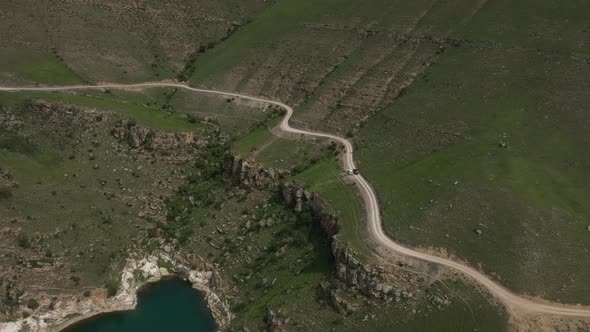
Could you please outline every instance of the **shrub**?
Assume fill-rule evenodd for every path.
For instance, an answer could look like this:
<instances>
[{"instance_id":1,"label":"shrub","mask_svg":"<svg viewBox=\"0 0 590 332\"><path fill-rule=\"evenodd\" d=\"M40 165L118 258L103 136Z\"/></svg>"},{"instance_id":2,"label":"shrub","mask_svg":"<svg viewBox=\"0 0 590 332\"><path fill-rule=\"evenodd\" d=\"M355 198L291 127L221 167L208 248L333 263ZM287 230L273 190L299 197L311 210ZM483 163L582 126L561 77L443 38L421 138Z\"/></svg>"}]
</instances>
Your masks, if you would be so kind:
<instances>
[{"instance_id":1,"label":"shrub","mask_svg":"<svg viewBox=\"0 0 590 332\"><path fill-rule=\"evenodd\" d=\"M182 230L178 239L179 244L183 244L187 242L190 237L193 233L192 229L186 228Z\"/></svg>"},{"instance_id":2,"label":"shrub","mask_svg":"<svg viewBox=\"0 0 590 332\"><path fill-rule=\"evenodd\" d=\"M84 297L89 297L91 296L91 292L90 290L86 290L83 294Z\"/></svg>"},{"instance_id":3,"label":"shrub","mask_svg":"<svg viewBox=\"0 0 590 332\"><path fill-rule=\"evenodd\" d=\"M112 297L116 295L118 291L119 286L119 282L116 280L109 280L108 282L107 280L106 286L108 297Z\"/></svg>"},{"instance_id":4,"label":"shrub","mask_svg":"<svg viewBox=\"0 0 590 332\"><path fill-rule=\"evenodd\" d=\"M155 227L151 228L150 227L147 231L148 237L151 238L155 238L157 234L157 228Z\"/></svg>"},{"instance_id":5,"label":"shrub","mask_svg":"<svg viewBox=\"0 0 590 332\"><path fill-rule=\"evenodd\" d=\"M133 127L137 125L137 121L133 118L129 118L131 119L128 119L127 123L127 127L129 128Z\"/></svg>"},{"instance_id":6,"label":"shrub","mask_svg":"<svg viewBox=\"0 0 590 332\"><path fill-rule=\"evenodd\" d=\"M81 278L78 276L71 276L70 279L76 286L79 285Z\"/></svg>"},{"instance_id":7,"label":"shrub","mask_svg":"<svg viewBox=\"0 0 590 332\"><path fill-rule=\"evenodd\" d=\"M194 123L198 122L198 118L194 115L192 114L188 114L190 115L187 115L188 122L193 123Z\"/></svg>"},{"instance_id":8,"label":"shrub","mask_svg":"<svg viewBox=\"0 0 590 332\"><path fill-rule=\"evenodd\" d=\"M112 224L113 222L112 217L109 215L102 215L101 218L103 224Z\"/></svg>"},{"instance_id":9,"label":"shrub","mask_svg":"<svg viewBox=\"0 0 590 332\"><path fill-rule=\"evenodd\" d=\"M20 233L17 238L18 244L20 247L26 249L30 247L30 241L28 237L25 233Z\"/></svg>"},{"instance_id":10,"label":"shrub","mask_svg":"<svg viewBox=\"0 0 590 332\"><path fill-rule=\"evenodd\" d=\"M40 305L37 300L33 299L29 299L27 302L27 307L33 310L38 309Z\"/></svg>"},{"instance_id":11,"label":"shrub","mask_svg":"<svg viewBox=\"0 0 590 332\"><path fill-rule=\"evenodd\" d=\"M165 268L169 271L173 271L174 267L171 263L163 259L159 258L158 261L158 266L162 268Z\"/></svg>"}]
</instances>

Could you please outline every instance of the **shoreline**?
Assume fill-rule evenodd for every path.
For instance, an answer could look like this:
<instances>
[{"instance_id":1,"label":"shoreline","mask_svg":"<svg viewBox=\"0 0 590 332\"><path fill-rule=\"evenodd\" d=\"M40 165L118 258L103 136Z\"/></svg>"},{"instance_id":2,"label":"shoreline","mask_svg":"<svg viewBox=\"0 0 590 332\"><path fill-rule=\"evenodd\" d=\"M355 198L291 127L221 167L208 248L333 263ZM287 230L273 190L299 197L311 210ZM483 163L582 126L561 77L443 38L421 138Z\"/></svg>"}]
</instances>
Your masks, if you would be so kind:
<instances>
[{"instance_id":1,"label":"shoreline","mask_svg":"<svg viewBox=\"0 0 590 332\"><path fill-rule=\"evenodd\" d=\"M69 328L78 323L96 316L113 313L131 311L137 309L138 299L138 293L154 284L163 280L177 278L191 285L194 290L201 292L203 299L213 318L218 331L229 323L233 317L226 301L222 300L217 289L213 286L212 279L216 276L216 272L206 263L202 264L205 268L201 270L192 270L172 258L167 254L160 252L143 258L128 258L127 262L120 275L120 285L116 295L112 297L94 298L84 298L79 295L67 296L57 301L55 310L35 312L28 317L8 322L0 322L0 332L18 332L23 330L37 332L57 332ZM166 268L158 266L158 260L163 260L172 265L171 272ZM26 312L25 306L21 306L22 312ZM136 274L143 276L137 281Z\"/></svg>"},{"instance_id":2,"label":"shoreline","mask_svg":"<svg viewBox=\"0 0 590 332\"><path fill-rule=\"evenodd\" d=\"M49 328L47 332L59 332L64 331L68 329L74 328L77 324L81 323L84 321L96 318L100 318L102 316L110 314L117 313L129 312L135 310L137 306L132 307L109 310L110 309L97 310L95 313L94 311L79 315L79 316L72 317L72 319L63 323ZM155 283L159 281L153 282Z\"/></svg>"},{"instance_id":3,"label":"shoreline","mask_svg":"<svg viewBox=\"0 0 590 332\"><path fill-rule=\"evenodd\" d=\"M115 314L132 312L139 309L141 293L148 291L159 283L174 280L180 282L190 287L191 291L198 293L198 296L202 297L203 302L208 309L209 313L213 313L205 300L206 294L202 291L194 288L188 279L186 279L172 272L170 275L164 276L159 280L145 283L139 286L136 291L136 305L128 308L114 309L110 311L104 310L100 312L90 312L85 315L73 318L71 321L65 322L62 325L53 327L52 332L71 332L79 325L84 324L84 322L102 318L112 314ZM218 323L212 315L211 316L212 320L214 321L216 330L218 330Z\"/></svg>"}]
</instances>

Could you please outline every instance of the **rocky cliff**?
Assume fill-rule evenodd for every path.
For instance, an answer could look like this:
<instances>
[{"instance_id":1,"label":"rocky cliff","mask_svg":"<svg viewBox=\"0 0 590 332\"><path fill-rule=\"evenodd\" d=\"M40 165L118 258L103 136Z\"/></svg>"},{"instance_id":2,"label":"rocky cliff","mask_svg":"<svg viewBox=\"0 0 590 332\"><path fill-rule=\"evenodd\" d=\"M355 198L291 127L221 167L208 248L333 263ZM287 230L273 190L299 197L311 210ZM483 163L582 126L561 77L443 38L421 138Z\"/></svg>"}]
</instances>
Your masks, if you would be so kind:
<instances>
[{"instance_id":1,"label":"rocky cliff","mask_svg":"<svg viewBox=\"0 0 590 332\"><path fill-rule=\"evenodd\" d=\"M322 229L331 241L332 252L336 265L335 278L344 286L350 289L355 290L371 298L383 300L387 302L394 301L398 302L404 299L412 298L414 294L408 290L418 283L414 275L398 269L390 269L363 263L356 257L360 256L345 243L339 240L337 236L340 230L340 226L337 217L329 212L325 203L316 193L306 191L300 184L288 183L283 186L282 193L285 203L296 211L302 211L306 206L310 208L315 219L319 222ZM324 284L320 286L319 293L327 296L332 304L339 312L348 311L347 304L336 295L333 289Z\"/></svg>"},{"instance_id":2,"label":"rocky cliff","mask_svg":"<svg viewBox=\"0 0 590 332\"><path fill-rule=\"evenodd\" d=\"M291 207L297 212L301 212L305 205L309 206L314 216L320 223L322 229L330 239L339 233L340 229L337 216L330 214L323 200L315 193L304 190L302 186L295 184L284 184L282 191L282 195L286 204Z\"/></svg>"},{"instance_id":3,"label":"rocky cliff","mask_svg":"<svg viewBox=\"0 0 590 332\"><path fill-rule=\"evenodd\" d=\"M83 294L61 295L57 297L48 295L40 298L38 308L32 308L24 305L19 309L24 313L24 318L12 322L0 323L0 331L5 332L30 331L58 331L78 321L103 313L131 310L137 306L137 293L142 287L167 277L179 277L189 281L195 289L204 292L206 301L219 327L222 328L228 325L232 318L229 305L223 298L223 291L220 278L213 267L205 262L201 262L196 269L189 268L182 259L165 252L161 252L143 258L138 255L131 255L120 275L119 286L117 294L109 298L104 290L97 290Z\"/></svg>"}]
</instances>

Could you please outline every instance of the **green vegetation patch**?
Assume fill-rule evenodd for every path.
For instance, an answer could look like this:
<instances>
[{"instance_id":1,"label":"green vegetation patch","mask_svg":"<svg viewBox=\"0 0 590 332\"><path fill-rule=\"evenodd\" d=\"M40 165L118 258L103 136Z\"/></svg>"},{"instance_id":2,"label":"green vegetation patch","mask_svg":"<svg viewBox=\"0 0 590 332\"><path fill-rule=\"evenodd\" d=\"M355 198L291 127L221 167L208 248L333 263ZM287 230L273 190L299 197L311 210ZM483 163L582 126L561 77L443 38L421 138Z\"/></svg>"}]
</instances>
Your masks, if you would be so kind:
<instances>
[{"instance_id":1,"label":"green vegetation patch","mask_svg":"<svg viewBox=\"0 0 590 332\"><path fill-rule=\"evenodd\" d=\"M337 216L342 227L338 237L343 240L350 243L356 251L363 254L367 254L369 249L365 245L364 215L364 211L354 185L346 182L343 178L344 174L340 161L336 158L328 158L318 162L299 174L292 178L304 184L307 190L318 193L328 206L331 212Z\"/></svg>"},{"instance_id":2,"label":"green vegetation patch","mask_svg":"<svg viewBox=\"0 0 590 332\"><path fill-rule=\"evenodd\" d=\"M59 85L72 85L84 83L83 81L77 74L70 70L64 62L59 57L54 54L30 50L25 52L18 49L10 49L2 48L0 51L2 54L2 60L0 63L0 82L9 83L12 85L37 83Z\"/></svg>"},{"instance_id":3,"label":"green vegetation patch","mask_svg":"<svg viewBox=\"0 0 590 332\"><path fill-rule=\"evenodd\" d=\"M104 111L112 111L120 113L124 116L135 119L137 124L164 130L189 131L198 131L203 128L203 124L199 123L191 122L189 118L182 114L170 112L154 106L150 106L137 102L125 100L118 96L113 95L109 92L105 93L101 92L92 92L88 94L55 93L37 92L0 92L0 105L16 107L26 103L31 99L41 99L53 102L60 102L79 105Z\"/></svg>"},{"instance_id":4,"label":"green vegetation patch","mask_svg":"<svg viewBox=\"0 0 590 332\"><path fill-rule=\"evenodd\" d=\"M517 50L490 49L480 50L459 48L450 50L395 103L370 119L357 138L359 165L377 190L383 211L386 230L402 241L411 244L446 248L476 265L482 264L485 271L498 277L502 283L520 292L541 295L549 299L575 303L588 301L582 281L590 277L590 270L583 264L586 249L590 244L587 228L590 212L585 202L590 192L586 165L590 164L584 149L588 134L584 129L590 119L582 110L590 101L587 92L588 66L560 55L554 60L544 53L533 54Z\"/></svg>"},{"instance_id":5,"label":"green vegetation patch","mask_svg":"<svg viewBox=\"0 0 590 332\"><path fill-rule=\"evenodd\" d=\"M22 95L2 93L3 112L0 123L0 166L4 179L0 186L7 193L0 198L0 224L21 234L3 239L7 245L22 251L18 254L28 258L11 264L22 265L21 276L23 282L34 282L40 285L49 281L48 289L77 289L81 287L101 287L107 279L115 278L129 248L150 224L143 220L145 208L156 215L161 203L158 195L167 195L184 168L182 164L172 167L163 160L174 155L157 151L144 152L131 148L126 140L118 140L112 133L126 119L115 113L93 111L73 105L65 104L64 100L91 103L96 99L81 97L61 98L59 103L33 101L28 103ZM41 268L46 268L44 281L35 281ZM182 147L177 149L178 153L191 153ZM48 94L42 96L58 98L59 95ZM106 108L110 104L100 104Z\"/></svg>"}]
</instances>

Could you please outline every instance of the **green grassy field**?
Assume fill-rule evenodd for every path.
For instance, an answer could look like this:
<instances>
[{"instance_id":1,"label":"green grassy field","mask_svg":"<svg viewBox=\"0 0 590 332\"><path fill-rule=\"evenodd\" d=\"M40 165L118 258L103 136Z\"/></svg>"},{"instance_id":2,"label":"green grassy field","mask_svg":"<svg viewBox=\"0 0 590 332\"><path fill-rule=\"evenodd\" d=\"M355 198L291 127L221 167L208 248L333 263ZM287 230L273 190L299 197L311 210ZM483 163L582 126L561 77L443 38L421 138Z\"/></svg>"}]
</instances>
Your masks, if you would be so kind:
<instances>
[{"instance_id":1,"label":"green grassy field","mask_svg":"<svg viewBox=\"0 0 590 332\"><path fill-rule=\"evenodd\" d=\"M72 71L61 61L53 54L34 51L31 52L27 51L26 56L22 56L26 51L11 49L2 49L3 59L0 66L0 79L5 82L13 84L35 82L62 85L81 84L83 81L77 74Z\"/></svg>"},{"instance_id":2,"label":"green grassy field","mask_svg":"<svg viewBox=\"0 0 590 332\"><path fill-rule=\"evenodd\" d=\"M583 111L588 104L588 81L588 4L577 0L566 4L550 1L513 3L505 0L442 2L417 1L413 3L372 1L365 4L336 1L282 1L201 59L191 83L237 90L287 101L296 106L294 125L344 134L354 134L361 168L378 190L388 231L407 244L449 248L452 253L482 268L516 291L568 302L588 302L584 284L590 272L584 265L588 211L584 202L588 194L587 162L583 148L588 136L584 129L589 119ZM337 200L341 192L334 192L326 197Z\"/></svg>"},{"instance_id":3,"label":"green grassy field","mask_svg":"<svg viewBox=\"0 0 590 332\"><path fill-rule=\"evenodd\" d=\"M466 258L474 265L480 264L509 287L519 291L568 302L585 302L587 298L584 282L590 275L585 263L585 248L590 244L586 229L589 212L585 202L590 186L584 165L588 164L583 143L588 136L584 129L589 119L582 110L588 103L588 68L561 55L549 63L545 55L533 55L519 51L471 50L453 49L407 91L395 104L374 116L360 132L358 138L360 164L369 180L375 184L381 200L387 230L407 243L448 248L455 254ZM383 141L383 132L395 133ZM475 233L476 229L483 231L480 237Z\"/></svg>"},{"instance_id":4,"label":"green grassy field","mask_svg":"<svg viewBox=\"0 0 590 332\"><path fill-rule=\"evenodd\" d=\"M205 126L201 123L191 123L186 116L186 115L180 112L173 113L154 106L146 106L145 104L123 99L117 96L108 93L92 92L85 94L51 93L37 92L20 92L16 93L8 92L0 92L0 105L9 106L13 107L23 103L27 100L32 99L42 99L47 101L68 103L87 107L103 111L114 111L128 118L132 118L136 120L138 124L165 130L174 130L181 131L200 130Z\"/></svg>"},{"instance_id":5,"label":"green grassy field","mask_svg":"<svg viewBox=\"0 0 590 332\"><path fill-rule=\"evenodd\" d=\"M200 121L207 120L213 124L220 128L232 138L238 138L248 133L250 129L265 120L270 115L265 110L266 105L259 103L252 103L238 99L231 99L179 90L174 94L170 100L170 104L175 110L191 115Z\"/></svg>"},{"instance_id":6,"label":"green grassy field","mask_svg":"<svg viewBox=\"0 0 590 332\"><path fill-rule=\"evenodd\" d=\"M326 142L318 141L297 141L280 138L272 134L272 129L277 125L280 120L280 115L250 129L248 133L236 139L232 144L232 152L241 158L254 160L260 163L266 167L288 170L294 170L297 172L308 167L310 163L314 163L325 156L328 152Z\"/></svg>"},{"instance_id":7,"label":"green grassy field","mask_svg":"<svg viewBox=\"0 0 590 332\"><path fill-rule=\"evenodd\" d=\"M40 111L38 107L23 103L24 95L2 94L3 114L19 120L17 130L6 124L4 116L0 132L0 166L3 172L8 172L18 185L11 189L10 198L2 200L0 224L15 230L29 239L32 244L30 249L19 242L21 248L15 249L17 238L5 239L10 252L19 252L13 266L32 264L34 268L22 270L20 287L46 287L49 292L59 289L71 290L100 287L115 275L128 250L145 227L138 215L146 199L141 197L154 192L165 194L171 191L161 180L171 181L170 167L164 163L146 162L123 143L117 141L110 132L123 117L115 113L94 112L80 115L77 108ZM35 95L35 97L53 97L62 103L66 101L96 106L96 99L75 96ZM162 126L168 128L171 122L163 121ZM154 174L159 174L160 182L154 179ZM114 104L102 105L114 109ZM42 268L39 262L50 265ZM150 116L150 122L158 120Z\"/></svg>"}]
</instances>

